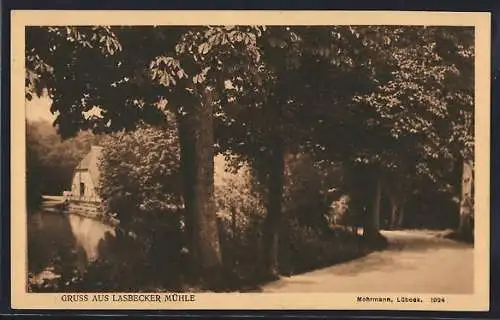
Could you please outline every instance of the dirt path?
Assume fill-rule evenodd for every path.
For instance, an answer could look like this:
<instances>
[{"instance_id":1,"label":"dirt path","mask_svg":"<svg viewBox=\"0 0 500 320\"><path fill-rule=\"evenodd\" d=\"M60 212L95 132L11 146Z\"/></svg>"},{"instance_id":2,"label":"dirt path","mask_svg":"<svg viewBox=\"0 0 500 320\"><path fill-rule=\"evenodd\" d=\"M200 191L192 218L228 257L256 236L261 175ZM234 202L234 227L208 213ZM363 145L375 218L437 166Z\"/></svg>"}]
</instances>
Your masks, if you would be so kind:
<instances>
[{"instance_id":1,"label":"dirt path","mask_svg":"<svg viewBox=\"0 0 500 320\"><path fill-rule=\"evenodd\" d=\"M383 234L389 239L390 245L385 251L375 252L356 260L311 272L282 279L266 285L261 289L265 292L384 292L390 293L395 292L459 294L473 293L473 247L468 245L437 237L435 233L429 232L413 231L384 231Z\"/></svg>"}]
</instances>

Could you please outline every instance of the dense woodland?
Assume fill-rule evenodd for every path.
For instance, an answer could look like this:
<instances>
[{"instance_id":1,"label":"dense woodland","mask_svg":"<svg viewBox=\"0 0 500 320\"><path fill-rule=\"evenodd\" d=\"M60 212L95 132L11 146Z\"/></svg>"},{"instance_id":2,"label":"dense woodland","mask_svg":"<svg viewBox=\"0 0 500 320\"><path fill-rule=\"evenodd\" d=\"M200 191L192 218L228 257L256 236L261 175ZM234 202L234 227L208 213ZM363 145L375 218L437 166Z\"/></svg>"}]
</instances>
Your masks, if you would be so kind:
<instances>
[{"instance_id":1,"label":"dense woodland","mask_svg":"<svg viewBox=\"0 0 500 320\"><path fill-rule=\"evenodd\" d=\"M35 205L40 194L57 194L68 188L73 168L93 143L104 146L100 192L106 213L119 217L121 233L102 248L104 258L95 263L87 275L87 283L101 283L103 288L176 287L189 283L200 288L223 288L264 280L352 258L387 244L379 228L453 228L459 238L471 240L473 235L474 29L462 27L392 27L384 26L278 27L248 26L156 27L98 27L28 27L26 53L26 94L28 100L48 87L57 117L53 125L38 123L28 125L28 194ZM226 157L232 171L221 184L214 180L214 159L217 155ZM135 253L133 261L117 258L119 249ZM82 114L90 110L96 111L90 118ZM343 225L350 228L335 228L331 225ZM364 229L358 237L357 228Z\"/></svg>"}]
</instances>

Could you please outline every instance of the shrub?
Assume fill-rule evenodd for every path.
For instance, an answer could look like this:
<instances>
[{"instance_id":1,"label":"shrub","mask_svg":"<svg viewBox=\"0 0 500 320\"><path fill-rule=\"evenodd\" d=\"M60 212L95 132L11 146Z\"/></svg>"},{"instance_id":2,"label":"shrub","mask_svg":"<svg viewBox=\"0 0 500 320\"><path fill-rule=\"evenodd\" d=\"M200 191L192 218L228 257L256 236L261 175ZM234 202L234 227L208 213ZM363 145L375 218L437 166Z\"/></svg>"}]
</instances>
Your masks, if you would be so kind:
<instances>
[{"instance_id":1,"label":"shrub","mask_svg":"<svg viewBox=\"0 0 500 320\"><path fill-rule=\"evenodd\" d=\"M281 264L283 273L290 274L304 272L354 258L362 254L363 250L360 241L345 229L340 228L336 229L320 229L302 225L297 219L289 219L286 228L282 242Z\"/></svg>"},{"instance_id":2,"label":"shrub","mask_svg":"<svg viewBox=\"0 0 500 320\"><path fill-rule=\"evenodd\" d=\"M260 244L262 236L262 224L265 213L265 208L260 194L253 189L252 181L253 177L249 166L243 165L236 169L231 166L221 155L215 158L215 174L216 178L215 189L216 208L219 220L219 230L224 268L228 271L229 281L228 286L237 286L243 283L250 283L258 277L256 273L257 267L261 260Z\"/></svg>"},{"instance_id":3,"label":"shrub","mask_svg":"<svg viewBox=\"0 0 500 320\"><path fill-rule=\"evenodd\" d=\"M362 253L360 243L352 234L343 229L335 230L329 229L320 218L327 209L326 202L321 192L322 183L321 177L315 167L308 167L308 171L300 169L311 163L301 162L297 165L288 165L283 212L284 216L280 240L280 265L282 274L292 274L309 270L336 262L354 258ZM256 184L251 171L245 166L235 172L224 172L224 178L220 178L220 170L215 190L219 215L222 252L225 267L234 282L240 285L245 284L251 287L266 279L264 274L260 274L263 250L263 242L262 235L264 218L266 214L264 192L254 192L252 186ZM216 170L222 168L216 164Z\"/></svg>"},{"instance_id":4,"label":"shrub","mask_svg":"<svg viewBox=\"0 0 500 320\"><path fill-rule=\"evenodd\" d=\"M97 284L103 288L113 288L127 291L151 285L174 287L178 285L177 280L181 278L185 237L183 225L182 190L180 171L180 154L175 121L171 120L161 126L154 126L142 124L132 131L124 131L112 134L102 142L101 173L99 190L105 214L116 216L120 222L116 237L104 241L100 251L100 258L87 271L82 286Z\"/></svg>"},{"instance_id":5,"label":"shrub","mask_svg":"<svg viewBox=\"0 0 500 320\"><path fill-rule=\"evenodd\" d=\"M343 195L337 200L332 202L330 209L330 213L331 223L335 225L339 224L340 225L349 225L350 221L349 220L349 205L350 197L347 195Z\"/></svg>"},{"instance_id":6,"label":"shrub","mask_svg":"<svg viewBox=\"0 0 500 320\"><path fill-rule=\"evenodd\" d=\"M324 229L331 225L331 219L332 212L331 207L332 201L337 199L340 195L338 191L344 189L344 178L343 169L340 164L323 161L315 161L310 155L299 153L287 156L286 167L286 175L284 195L284 204L283 208L287 215L298 219L299 224L310 226L315 228ZM340 212L336 215L342 216L345 214Z\"/></svg>"},{"instance_id":7,"label":"shrub","mask_svg":"<svg viewBox=\"0 0 500 320\"><path fill-rule=\"evenodd\" d=\"M103 152L101 162L101 182L99 192L104 204L106 214L116 213L122 225L134 229L138 227L148 219L147 214L157 214L170 212L173 207L182 205L181 197L180 154L175 123L168 123L164 126L158 127L147 125L141 125L135 131L121 132L112 135L103 142Z\"/></svg>"},{"instance_id":8,"label":"shrub","mask_svg":"<svg viewBox=\"0 0 500 320\"><path fill-rule=\"evenodd\" d=\"M252 175L250 169L247 165L243 165L236 170L230 170L232 169L222 156L217 156L215 160L215 172L216 180L214 192L217 213L223 225L228 227L229 232L233 232L232 227L234 225L238 228L245 229L251 221L253 217L263 217L265 214L265 207L260 195L252 189ZM233 217L237 220L233 222Z\"/></svg>"}]
</instances>

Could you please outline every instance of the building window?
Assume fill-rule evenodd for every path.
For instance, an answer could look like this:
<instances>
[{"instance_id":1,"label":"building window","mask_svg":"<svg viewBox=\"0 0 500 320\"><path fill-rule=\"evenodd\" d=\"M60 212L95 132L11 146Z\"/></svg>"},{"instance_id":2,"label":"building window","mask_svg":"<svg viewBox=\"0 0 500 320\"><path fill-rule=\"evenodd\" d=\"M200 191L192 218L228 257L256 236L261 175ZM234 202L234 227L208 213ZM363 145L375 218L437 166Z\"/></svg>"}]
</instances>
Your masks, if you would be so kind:
<instances>
[{"instance_id":1,"label":"building window","mask_svg":"<svg viewBox=\"0 0 500 320\"><path fill-rule=\"evenodd\" d=\"M85 185L84 183L80 183L80 196L83 197L85 193Z\"/></svg>"}]
</instances>

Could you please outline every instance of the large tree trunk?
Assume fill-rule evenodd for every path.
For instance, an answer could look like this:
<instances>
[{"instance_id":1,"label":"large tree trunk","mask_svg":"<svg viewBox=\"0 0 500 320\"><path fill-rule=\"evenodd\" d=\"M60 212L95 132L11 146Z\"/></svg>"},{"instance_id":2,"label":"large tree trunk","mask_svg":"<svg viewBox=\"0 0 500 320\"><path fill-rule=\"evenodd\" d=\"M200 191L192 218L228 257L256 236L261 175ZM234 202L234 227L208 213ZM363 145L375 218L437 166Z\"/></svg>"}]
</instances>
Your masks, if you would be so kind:
<instances>
[{"instance_id":1,"label":"large tree trunk","mask_svg":"<svg viewBox=\"0 0 500 320\"><path fill-rule=\"evenodd\" d=\"M196 266L198 258L196 256L197 251L195 248L193 226L194 209L193 205L196 199L195 196L195 186L196 182L195 175L195 146L193 124L192 118L184 115L178 115L177 119L178 123L179 140L180 148L180 167L183 180L183 194L185 210L185 228L187 237L185 239L186 245L189 250L191 259L189 266ZM190 268L187 272L192 276L199 271Z\"/></svg>"},{"instance_id":2,"label":"large tree trunk","mask_svg":"<svg viewBox=\"0 0 500 320\"><path fill-rule=\"evenodd\" d=\"M284 183L284 150L283 141L279 138L275 137L271 144L271 153L268 166L269 171L267 213L265 221L264 240L264 261L267 275L271 277L277 277L279 274L279 235L281 227L282 209L282 202Z\"/></svg>"},{"instance_id":3,"label":"large tree trunk","mask_svg":"<svg viewBox=\"0 0 500 320\"><path fill-rule=\"evenodd\" d=\"M464 161L462 169L462 180L460 209L459 232L462 236L467 239L473 239L473 216L474 212L473 189L473 164L468 161Z\"/></svg>"},{"instance_id":4,"label":"large tree trunk","mask_svg":"<svg viewBox=\"0 0 500 320\"><path fill-rule=\"evenodd\" d=\"M221 257L217 218L216 214L214 196L214 154L213 109L212 93L207 89L202 93L202 104L197 108L193 108L181 121L180 135L182 163L182 169L184 176L184 191L186 207L188 230L190 237L192 263L196 270L193 270L209 285L215 285L219 280L219 273L221 265Z\"/></svg>"},{"instance_id":5,"label":"large tree trunk","mask_svg":"<svg viewBox=\"0 0 500 320\"><path fill-rule=\"evenodd\" d=\"M363 236L368 243L375 248L380 248L384 247L387 242L385 238L381 235L379 230L380 220L380 211L382 192L382 178L378 173L375 176L376 181L372 206L371 210L367 211L365 223Z\"/></svg>"}]
</instances>

